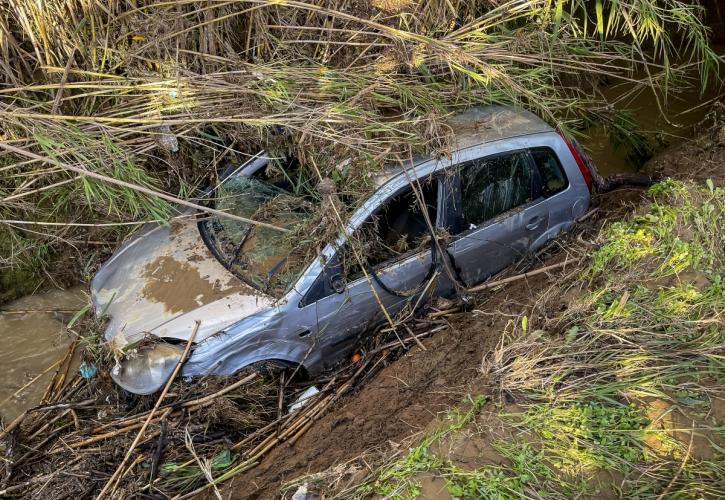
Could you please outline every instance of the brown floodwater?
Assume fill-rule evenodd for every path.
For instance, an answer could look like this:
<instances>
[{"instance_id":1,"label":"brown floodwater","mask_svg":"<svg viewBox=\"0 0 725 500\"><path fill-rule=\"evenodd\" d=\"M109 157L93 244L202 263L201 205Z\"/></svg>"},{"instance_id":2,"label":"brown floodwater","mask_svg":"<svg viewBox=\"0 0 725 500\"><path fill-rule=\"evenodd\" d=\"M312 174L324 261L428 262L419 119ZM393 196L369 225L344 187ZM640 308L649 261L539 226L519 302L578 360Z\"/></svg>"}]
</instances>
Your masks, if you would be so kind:
<instances>
[{"instance_id":1,"label":"brown floodwater","mask_svg":"<svg viewBox=\"0 0 725 500\"><path fill-rule=\"evenodd\" d=\"M39 403L55 370L51 370L24 389L22 388L64 356L73 339L73 334L67 330L65 326L75 313L69 311L78 311L88 303L87 293L83 287L76 287L66 290L55 290L22 298L0 307L0 337L2 344L0 351L0 413L7 423L28 408Z\"/></svg>"},{"instance_id":2,"label":"brown floodwater","mask_svg":"<svg viewBox=\"0 0 725 500\"><path fill-rule=\"evenodd\" d=\"M610 85L599 90L602 96L612 105L619 109L627 109L643 134L660 147L673 146L697 134L696 126L704 120L716 101L725 95L725 86L714 82L715 78L711 78L711 83L703 89L698 71L694 68L689 74L688 88L664 100L653 92L650 86L642 83L648 82L646 74L636 76L633 80ZM628 157L626 148L621 147L617 148L610 143L608 135L600 128L595 128L587 132L588 137L580 141L587 150L597 166L601 174L605 176L620 173L630 173L638 170L638 165ZM725 55L725 45L715 45L714 50L721 55ZM725 65L720 65L719 77L725 81Z\"/></svg>"}]
</instances>

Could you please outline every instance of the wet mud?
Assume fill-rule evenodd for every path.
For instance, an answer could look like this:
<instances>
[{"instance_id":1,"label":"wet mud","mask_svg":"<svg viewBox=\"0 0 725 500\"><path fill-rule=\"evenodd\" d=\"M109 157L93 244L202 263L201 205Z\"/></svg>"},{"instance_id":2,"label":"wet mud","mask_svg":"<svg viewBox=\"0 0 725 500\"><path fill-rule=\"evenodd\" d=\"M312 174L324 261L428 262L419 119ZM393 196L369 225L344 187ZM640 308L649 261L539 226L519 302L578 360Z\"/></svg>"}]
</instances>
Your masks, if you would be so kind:
<instances>
[{"instance_id":1,"label":"wet mud","mask_svg":"<svg viewBox=\"0 0 725 500\"><path fill-rule=\"evenodd\" d=\"M205 277L201 275L198 268L185 262L181 262L170 256L161 256L147 264L142 275L145 281L142 291L143 297L151 301L163 304L167 312L174 313L187 312L236 292L248 291L248 287L243 286L237 279L230 279L225 284L218 280L211 282Z\"/></svg>"}]
</instances>

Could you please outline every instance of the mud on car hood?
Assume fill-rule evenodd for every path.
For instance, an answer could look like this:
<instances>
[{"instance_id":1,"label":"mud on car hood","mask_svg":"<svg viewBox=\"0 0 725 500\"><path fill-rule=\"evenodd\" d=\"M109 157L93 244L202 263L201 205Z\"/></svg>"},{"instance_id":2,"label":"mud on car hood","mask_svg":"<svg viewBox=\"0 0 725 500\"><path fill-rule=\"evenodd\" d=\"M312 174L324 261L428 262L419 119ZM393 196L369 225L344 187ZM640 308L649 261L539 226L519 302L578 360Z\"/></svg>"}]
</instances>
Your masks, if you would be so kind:
<instances>
[{"instance_id":1,"label":"mud on car hood","mask_svg":"<svg viewBox=\"0 0 725 500\"><path fill-rule=\"evenodd\" d=\"M273 299L248 286L226 269L211 253L202 240L194 218L190 217L182 222L176 220L169 226L149 225L122 246L101 268L91 283L92 298L97 313L105 312L110 318L105 334L106 340L113 340L119 347L140 340L149 333L161 338L189 339L197 320L201 322L195 341L200 341L235 322L272 304Z\"/></svg>"}]
</instances>

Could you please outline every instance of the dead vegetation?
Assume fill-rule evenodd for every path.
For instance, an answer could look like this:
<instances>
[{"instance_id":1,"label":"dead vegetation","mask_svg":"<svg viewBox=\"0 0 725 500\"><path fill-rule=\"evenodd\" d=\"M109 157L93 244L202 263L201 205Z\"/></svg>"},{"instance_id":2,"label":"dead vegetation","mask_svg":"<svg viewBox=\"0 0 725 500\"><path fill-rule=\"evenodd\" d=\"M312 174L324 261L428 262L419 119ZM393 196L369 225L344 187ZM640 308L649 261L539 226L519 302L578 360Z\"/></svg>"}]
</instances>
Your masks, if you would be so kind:
<instances>
[{"instance_id":1,"label":"dead vegetation","mask_svg":"<svg viewBox=\"0 0 725 500\"><path fill-rule=\"evenodd\" d=\"M576 132L600 123L619 138L636 137L596 90L605 81L626 81L642 70L649 77L640 85L672 90L688 84L685 70L696 68L705 83L719 59L708 45L699 7L678 0L621 2L596 10L588 0L545 0L397 2L310 1L267 2L252 0L207 3L188 0L172 2L35 2L11 0L0 16L0 60L3 84L0 94L0 198L2 274L5 301L21 290L19 283L68 282L92 267L112 245L136 227L129 222L169 219L176 199L187 200L202 183L216 183L216 172L230 162L239 163L262 147L275 154L293 156L310 172L314 164L342 196L354 197L368 188L372 173L418 153L444 154L450 149L446 115L475 104L512 103L531 109L552 123Z\"/></svg>"},{"instance_id":2,"label":"dead vegetation","mask_svg":"<svg viewBox=\"0 0 725 500\"><path fill-rule=\"evenodd\" d=\"M91 359L88 349L82 355L99 368L99 376L88 380L70 369L72 356L79 346L76 341L59 365L42 401L5 426L0 437L5 444L4 478L0 495L43 498L50 496L57 498L94 495L117 497L157 495L192 497L254 467L271 450L283 443L292 446L329 409L352 390L361 385L395 357L394 350L406 349L446 326L441 320L418 321L405 328L402 339L388 332L364 350L360 361L343 367L318 380L304 381L294 376L297 370L285 371L273 365L266 370L246 371L229 378L214 377L175 384L172 391L159 396L133 397L122 394L111 380L104 365L111 360ZM320 391L306 400L303 408L290 413L287 408L313 383Z\"/></svg>"}]
</instances>

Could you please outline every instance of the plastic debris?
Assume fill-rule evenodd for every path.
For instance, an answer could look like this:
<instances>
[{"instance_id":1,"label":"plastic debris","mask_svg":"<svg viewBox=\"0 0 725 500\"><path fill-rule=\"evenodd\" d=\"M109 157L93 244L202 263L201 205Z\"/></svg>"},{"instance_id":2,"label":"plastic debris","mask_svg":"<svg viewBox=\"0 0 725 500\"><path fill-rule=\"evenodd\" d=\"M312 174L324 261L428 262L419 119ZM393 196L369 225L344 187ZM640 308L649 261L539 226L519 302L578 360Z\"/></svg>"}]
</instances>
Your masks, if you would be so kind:
<instances>
[{"instance_id":1,"label":"plastic debris","mask_svg":"<svg viewBox=\"0 0 725 500\"><path fill-rule=\"evenodd\" d=\"M81 377L85 379L90 379L94 377L97 373L97 367L85 361L80 364L79 370Z\"/></svg>"},{"instance_id":2,"label":"plastic debris","mask_svg":"<svg viewBox=\"0 0 725 500\"><path fill-rule=\"evenodd\" d=\"M320 392L315 386L312 386L307 389L299 396L295 402L290 405L288 413L292 413L300 409L307 404L310 398Z\"/></svg>"},{"instance_id":3,"label":"plastic debris","mask_svg":"<svg viewBox=\"0 0 725 500\"><path fill-rule=\"evenodd\" d=\"M292 496L291 500L314 500L318 498L317 495L309 491L309 487L307 483L302 484Z\"/></svg>"}]
</instances>

